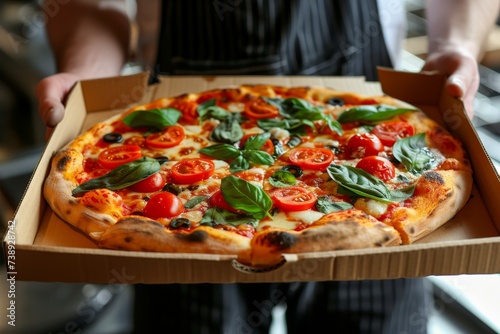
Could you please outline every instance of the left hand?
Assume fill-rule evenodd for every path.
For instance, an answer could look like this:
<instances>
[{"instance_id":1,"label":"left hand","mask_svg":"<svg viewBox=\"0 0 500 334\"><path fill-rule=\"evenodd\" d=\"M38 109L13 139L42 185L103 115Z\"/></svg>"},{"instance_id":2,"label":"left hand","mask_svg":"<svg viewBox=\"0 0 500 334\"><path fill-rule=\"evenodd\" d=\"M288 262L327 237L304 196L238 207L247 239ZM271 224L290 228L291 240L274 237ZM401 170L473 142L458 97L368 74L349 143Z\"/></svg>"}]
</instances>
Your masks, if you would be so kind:
<instances>
[{"instance_id":1,"label":"left hand","mask_svg":"<svg viewBox=\"0 0 500 334\"><path fill-rule=\"evenodd\" d=\"M476 59L473 54L464 48L449 46L438 49L434 52L429 54L421 71L436 71L440 74L447 76L448 78L445 85L446 89L451 96L462 99L464 103L467 114L472 120L474 113L473 107L474 103L474 98L479 86L479 79L478 64Z\"/></svg>"}]
</instances>

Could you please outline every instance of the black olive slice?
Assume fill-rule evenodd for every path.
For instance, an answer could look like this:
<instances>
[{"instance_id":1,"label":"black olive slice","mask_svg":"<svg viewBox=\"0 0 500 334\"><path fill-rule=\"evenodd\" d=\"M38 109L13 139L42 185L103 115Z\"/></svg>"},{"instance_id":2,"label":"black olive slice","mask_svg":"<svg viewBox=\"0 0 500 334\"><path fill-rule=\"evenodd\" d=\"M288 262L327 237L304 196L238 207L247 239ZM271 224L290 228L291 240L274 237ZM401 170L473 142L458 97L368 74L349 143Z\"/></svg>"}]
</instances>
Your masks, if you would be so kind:
<instances>
[{"instance_id":1,"label":"black olive slice","mask_svg":"<svg viewBox=\"0 0 500 334\"><path fill-rule=\"evenodd\" d=\"M345 104L344 100L340 98L336 97L331 97L333 98L328 99L326 103L335 106L344 106Z\"/></svg>"},{"instance_id":2,"label":"black olive slice","mask_svg":"<svg viewBox=\"0 0 500 334\"><path fill-rule=\"evenodd\" d=\"M103 140L109 143L118 143L122 142L123 138L121 134L120 133L110 132L112 133L108 133L103 136Z\"/></svg>"},{"instance_id":3,"label":"black olive slice","mask_svg":"<svg viewBox=\"0 0 500 334\"><path fill-rule=\"evenodd\" d=\"M302 168L296 165L287 165L281 168L281 169L285 171L289 172L295 176L296 178L300 177L303 173Z\"/></svg>"},{"instance_id":4,"label":"black olive slice","mask_svg":"<svg viewBox=\"0 0 500 334\"><path fill-rule=\"evenodd\" d=\"M190 220L186 218L180 217L179 218L175 218L170 221L170 228L173 229L178 229L182 227L189 228L190 226Z\"/></svg>"}]
</instances>

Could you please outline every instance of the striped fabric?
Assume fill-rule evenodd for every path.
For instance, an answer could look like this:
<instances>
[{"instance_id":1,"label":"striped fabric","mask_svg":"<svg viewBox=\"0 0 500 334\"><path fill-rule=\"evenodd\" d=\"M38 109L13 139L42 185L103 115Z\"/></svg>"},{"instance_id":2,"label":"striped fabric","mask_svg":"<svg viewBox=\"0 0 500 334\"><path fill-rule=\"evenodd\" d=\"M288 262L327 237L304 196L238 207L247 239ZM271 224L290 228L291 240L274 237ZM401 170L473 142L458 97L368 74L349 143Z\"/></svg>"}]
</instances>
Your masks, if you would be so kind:
<instances>
[{"instance_id":1,"label":"striped fabric","mask_svg":"<svg viewBox=\"0 0 500 334\"><path fill-rule=\"evenodd\" d=\"M219 0L209 1L191 0L175 1L163 1L164 18L162 21L158 60L160 73L178 75L187 74L236 75L240 74L281 75L364 75L370 80L376 80L376 65L391 66L391 60L386 49L382 29L378 17L377 1L373 0L328 1L322 0L278 0L274 1L262 0Z\"/></svg>"},{"instance_id":2,"label":"striped fabric","mask_svg":"<svg viewBox=\"0 0 500 334\"><path fill-rule=\"evenodd\" d=\"M162 74L191 75L363 75L369 80L377 80L376 65L391 66L391 61L386 48L378 16L377 0L352 0L346 1L324 0L204 0L164 0L157 69ZM135 306L135 333L226 333L230 334L267 333L272 319L271 309L277 305L286 305L288 333L426 333L427 314L429 310L429 295L422 278L377 281L284 283L278 284L204 284L136 285Z\"/></svg>"}]
</instances>

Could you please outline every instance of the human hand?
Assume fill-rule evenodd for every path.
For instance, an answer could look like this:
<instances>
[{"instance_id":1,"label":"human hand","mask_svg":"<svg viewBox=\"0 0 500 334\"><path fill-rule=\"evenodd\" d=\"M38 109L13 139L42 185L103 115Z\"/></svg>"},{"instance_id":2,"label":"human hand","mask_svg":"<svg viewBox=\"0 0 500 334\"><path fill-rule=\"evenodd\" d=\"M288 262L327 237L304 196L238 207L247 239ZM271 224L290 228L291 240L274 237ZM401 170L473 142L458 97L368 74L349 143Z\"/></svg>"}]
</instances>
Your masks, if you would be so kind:
<instances>
[{"instance_id":1,"label":"human hand","mask_svg":"<svg viewBox=\"0 0 500 334\"><path fill-rule=\"evenodd\" d=\"M474 98L479 86L479 76L477 60L472 53L460 47L456 47L448 46L429 54L421 71L436 71L440 74L447 76L445 87L449 94L454 97L462 99L464 103L467 114L472 120L474 113L473 106L474 102Z\"/></svg>"},{"instance_id":2,"label":"human hand","mask_svg":"<svg viewBox=\"0 0 500 334\"><path fill-rule=\"evenodd\" d=\"M55 126L62 120L64 113L64 104L68 94L76 82L82 79L80 76L70 73L59 73L45 78L39 82L36 88L36 96L38 103L40 116L47 128L46 133L46 138L48 139L52 133Z\"/></svg>"}]
</instances>

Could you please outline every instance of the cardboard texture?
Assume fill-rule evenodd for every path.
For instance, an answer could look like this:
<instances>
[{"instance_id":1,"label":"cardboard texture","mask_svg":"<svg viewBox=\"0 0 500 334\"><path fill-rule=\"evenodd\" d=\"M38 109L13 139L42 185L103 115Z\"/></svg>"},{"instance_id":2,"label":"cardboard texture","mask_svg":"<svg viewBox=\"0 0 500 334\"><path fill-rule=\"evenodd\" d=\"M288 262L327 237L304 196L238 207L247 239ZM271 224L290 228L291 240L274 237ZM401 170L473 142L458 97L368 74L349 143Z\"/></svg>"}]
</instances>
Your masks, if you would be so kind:
<instances>
[{"instance_id":1,"label":"cardboard texture","mask_svg":"<svg viewBox=\"0 0 500 334\"><path fill-rule=\"evenodd\" d=\"M360 77L162 77L159 84L147 87L148 73L142 73L137 75L80 82L73 90L67 102L65 117L55 130L13 219L15 225L16 279L21 280L64 282L123 283L278 282L340 280L381 279L451 274L500 273L500 209L496 197L500 190L500 179L463 110L462 102L452 98L442 91L444 78L440 76L398 72L380 68L380 83L367 83ZM94 123L121 111L132 104L141 104L158 98L211 89L253 83L261 83L288 86L321 86L373 95L387 94L417 106L446 126L465 143L473 165L475 183L472 196L467 204L452 220L436 231L412 245L385 248L286 255L281 265L259 272L255 272L235 262L232 256L221 256L201 254L173 254L117 251L98 249L94 242L59 219L46 204L42 192L42 185L47 175L52 154ZM7 248L7 234L3 246Z\"/></svg>"}]
</instances>

